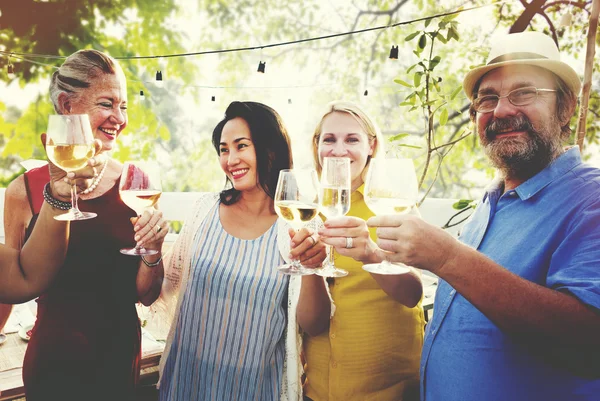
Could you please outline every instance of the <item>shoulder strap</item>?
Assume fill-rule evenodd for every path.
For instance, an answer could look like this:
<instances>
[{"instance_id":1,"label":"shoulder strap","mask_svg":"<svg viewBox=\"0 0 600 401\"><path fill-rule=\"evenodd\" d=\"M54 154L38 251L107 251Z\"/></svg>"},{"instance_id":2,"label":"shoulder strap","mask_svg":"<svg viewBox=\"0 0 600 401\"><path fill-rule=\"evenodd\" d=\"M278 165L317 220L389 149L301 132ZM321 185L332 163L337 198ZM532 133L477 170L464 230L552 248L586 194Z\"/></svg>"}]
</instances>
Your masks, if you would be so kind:
<instances>
[{"instance_id":1,"label":"shoulder strap","mask_svg":"<svg viewBox=\"0 0 600 401\"><path fill-rule=\"evenodd\" d=\"M48 166L37 167L24 173L25 184L29 203L33 215L39 214L44 200L43 195L43 191L44 187L50 180L49 170Z\"/></svg>"}]
</instances>

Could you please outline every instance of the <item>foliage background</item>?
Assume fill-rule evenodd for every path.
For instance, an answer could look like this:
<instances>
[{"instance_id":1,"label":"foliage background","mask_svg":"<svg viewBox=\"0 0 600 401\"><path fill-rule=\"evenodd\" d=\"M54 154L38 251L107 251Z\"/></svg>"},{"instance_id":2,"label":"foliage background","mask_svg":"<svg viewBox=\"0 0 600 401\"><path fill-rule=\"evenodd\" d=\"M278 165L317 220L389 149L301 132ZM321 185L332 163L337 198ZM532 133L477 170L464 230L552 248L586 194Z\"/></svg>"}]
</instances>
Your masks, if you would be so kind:
<instances>
[{"instance_id":1,"label":"foliage background","mask_svg":"<svg viewBox=\"0 0 600 401\"><path fill-rule=\"evenodd\" d=\"M291 0L165 0L158 2L150 0L53 0L46 2L27 0L0 0L0 99L0 186L5 186L21 171L20 161L31 158L45 158L38 139L52 110L46 90L52 72L61 62L60 58L36 58L19 53L66 56L80 48L98 48L116 57L169 54L257 46L392 24L463 8L486 6L459 14L453 34L435 45L433 55L439 57L432 75L438 87L432 89L444 105L434 116L435 140L438 145L470 132L465 95L456 91L469 67L484 63L490 40L513 27L528 5L520 0L491 3L486 1L378 0L306 0L302 2ZM417 169L423 169L426 151L427 116L422 109L406 105L406 98L417 89L417 68L409 69L427 56L418 52L419 36L407 41L411 33L436 30L441 18L376 31L280 47L188 57L120 61L128 76L129 124L113 156L119 159L157 159L162 166L165 191L203 191L220 189L224 182L210 140L212 130L232 100L258 100L279 110L291 133L296 167L311 165L310 138L324 105L336 98L357 101L370 113L390 141L388 151L416 159ZM430 168L424 187L428 186L437 172L438 179L429 196L475 199L493 172L479 151L475 134L453 146L440 167ZM564 57L582 76L590 2L536 1L543 6L526 24L527 28L556 34ZM597 152L600 105L599 83L595 72L588 121L586 157L594 160ZM559 28L559 20L568 12L574 14L571 26ZM399 45L399 60L387 59L391 45ZM155 70L163 71L164 85L159 88L154 80ZM8 79L5 66L10 62L15 66L16 78ZM267 61L265 75L255 72L259 60ZM143 100L138 96L140 89L146 93Z\"/></svg>"}]
</instances>

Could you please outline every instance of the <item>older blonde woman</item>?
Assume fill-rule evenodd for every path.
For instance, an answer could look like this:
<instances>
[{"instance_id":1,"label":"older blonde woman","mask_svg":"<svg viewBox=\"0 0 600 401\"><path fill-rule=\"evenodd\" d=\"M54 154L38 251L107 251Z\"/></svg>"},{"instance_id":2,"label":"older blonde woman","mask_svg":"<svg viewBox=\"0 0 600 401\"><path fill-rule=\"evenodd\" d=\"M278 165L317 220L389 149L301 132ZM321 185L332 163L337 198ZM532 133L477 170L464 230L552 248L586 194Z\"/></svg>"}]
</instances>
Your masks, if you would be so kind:
<instances>
[{"instance_id":1,"label":"older blonde woman","mask_svg":"<svg viewBox=\"0 0 600 401\"><path fill-rule=\"evenodd\" d=\"M397 276L384 276L368 273L362 269L362 264L380 262L376 256L375 231L367 228L365 220L374 215L363 202L364 180L370 159L382 151L382 138L376 126L366 113L356 105L348 102L334 102L328 105L313 135L313 151L315 166L320 173L323 157L348 157L351 161L351 206L348 216L326 220L324 228L319 233L323 242L335 247L337 266L350 272L347 277L324 280L317 276L303 276L297 313L298 323L304 331L304 347L307 381L304 392L306 399L315 401L338 400L408 400L417 395L420 353L423 341L424 318L422 309L418 307L422 294L422 285L418 274L414 272ZM335 306L333 313L328 290Z\"/></svg>"},{"instance_id":2,"label":"older blonde woman","mask_svg":"<svg viewBox=\"0 0 600 401\"><path fill-rule=\"evenodd\" d=\"M88 114L95 137L101 142L102 165L98 165L96 178L80 196L79 207L84 211L95 211L99 217L72 224L67 254L59 273L48 288L30 296L39 295L37 320L24 360L23 377L27 399L31 401L52 399L79 400L132 399L139 372L141 342L140 325L135 306L137 300L150 305L158 296L163 275L160 254L147 257L145 261L119 253L120 248L133 246L136 241L147 248L160 250L166 233L166 222L159 211L147 212L137 220L133 211L120 200L118 188L122 165L106 155L127 125L127 91L124 73L116 61L102 52L91 50L81 50L68 57L52 77L49 94L58 114ZM6 190L5 227L7 245L19 250L28 239L32 228L39 223L45 223L43 191L48 180L48 168L32 169L15 179Z\"/></svg>"}]
</instances>

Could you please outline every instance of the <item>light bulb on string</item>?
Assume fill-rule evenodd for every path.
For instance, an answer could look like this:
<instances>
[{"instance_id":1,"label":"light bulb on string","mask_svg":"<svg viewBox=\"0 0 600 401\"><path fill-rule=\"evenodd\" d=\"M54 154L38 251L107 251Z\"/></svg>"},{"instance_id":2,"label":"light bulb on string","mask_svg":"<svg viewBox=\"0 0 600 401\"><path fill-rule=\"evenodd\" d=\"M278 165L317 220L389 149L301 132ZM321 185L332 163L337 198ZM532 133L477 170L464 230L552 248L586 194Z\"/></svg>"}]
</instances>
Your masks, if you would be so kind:
<instances>
[{"instance_id":1,"label":"light bulb on string","mask_svg":"<svg viewBox=\"0 0 600 401\"><path fill-rule=\"evenodd\" d=\"M264 74L265 72L266 62L260 61L258 67L257 72L262 73Z\"/></svg>"},{"instance_id":2,"label":"light bulb on string","mask_svg":"<svg viewBox=\"0 0 600 401\"><path fill-rule=\"evenodd\" d=\"M392 46L391 51L390 49L389 59L392 59L397 60L398 58L399 51L398 46Z\"/></svg>"},{"instance_id":3,"label":"light bulb on string","mask_svg":"<svg viewBox=\"0 0 600 401\"><path fill-rule=\"evenodd\" d=\"M566 27L571 26L573 15L571 11L572 10L571 1L569 1L568 6L569 7L569 11L562 15L559 24L560 27Z\"/></svg>"},{"instance_id":4,"label":"light bulb on string","mask_svg":"<svg viewBox=\"0 0 600 401\"><path fill-rule=\"evenodd\" d=\"M11 80L15 78L14 67L9 60L9 64L7 66L7 75L10 80L11 78Z\"/></svg>"},{"instance_id":5,"label":"light bulb on string","mask_svg":"<svg viewBox=\"0 0 600 401\"><path fill-rule=\"evenodd\" d=\"M368 96L368 90L365 90L363 95L366 96Z\"/></svg>"},{"instance_id":6,"label":"light bulb on string","mask_svg":"<svg viewBox=\"0 0 600 401\"><path fill-rule=\"evenodd\" d=\"M163 71L157 70L155 79L155 83L158 87L162 87L163 85L163 79L162 72Z\"/></svg>"},{"instance_id":7,"label":"light bulb on string","mask_svg":"<svg viewBox=\"0 0 600 401\"><path fill-rule=\"evenodd\" d=\"M139 95L140 101L144 101L145 99L144 91L142 90L140 90Z\"/></svg>"}]
</instances>

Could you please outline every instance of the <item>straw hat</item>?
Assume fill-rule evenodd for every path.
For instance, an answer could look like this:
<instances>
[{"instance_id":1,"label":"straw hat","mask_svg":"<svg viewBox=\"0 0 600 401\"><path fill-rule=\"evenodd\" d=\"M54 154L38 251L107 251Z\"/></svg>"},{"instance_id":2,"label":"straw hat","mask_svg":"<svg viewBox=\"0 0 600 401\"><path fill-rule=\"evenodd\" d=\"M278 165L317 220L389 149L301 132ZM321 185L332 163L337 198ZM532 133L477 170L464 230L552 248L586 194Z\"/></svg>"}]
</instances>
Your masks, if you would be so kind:
<instances>
[{"instance_id":1,"label":"straw hat","mask_svg":"<svg viewBox=\"0 0 600 401\"><path fill-rule=\"evenodd\" d=\"M471 70L465 77L463 83L463 88L469 99L473 100L473 91L478 82L487 72L500 67L511 65L528 65L537 66L549 70L562 79L575 95L578 95L581 88L581 82L576 72L567 64L561 61L559 51L554 41L548 36L538 32L530 31L505 35L493 44L489 53L486 65Z\"/></svg>"}]
</instances>

